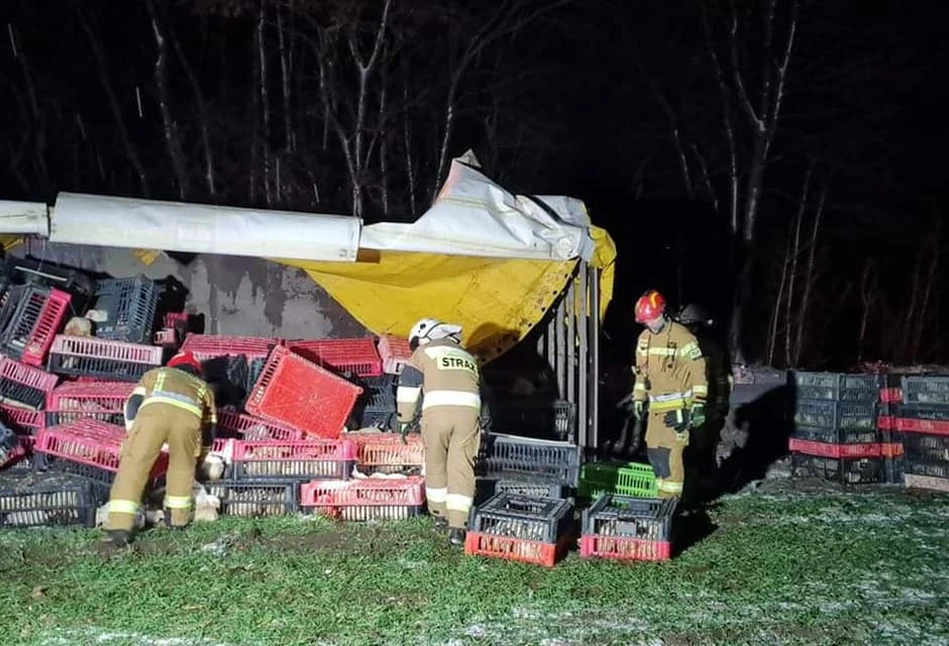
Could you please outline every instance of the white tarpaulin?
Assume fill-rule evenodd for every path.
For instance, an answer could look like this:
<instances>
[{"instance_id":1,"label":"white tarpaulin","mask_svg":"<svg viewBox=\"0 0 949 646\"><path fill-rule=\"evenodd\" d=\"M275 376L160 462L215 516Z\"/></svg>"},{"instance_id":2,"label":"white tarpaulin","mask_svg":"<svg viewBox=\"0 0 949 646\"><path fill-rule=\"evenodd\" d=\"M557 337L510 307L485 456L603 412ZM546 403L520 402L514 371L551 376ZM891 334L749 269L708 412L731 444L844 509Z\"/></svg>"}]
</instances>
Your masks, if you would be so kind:
<instances>
[{"instance_id":1,"label":"white tarpaulin","mask_svg":"<svg viewBox=\"0 0 949 646\"><path fill-rule=\"evenodd\" d=\"M145 248L184 252L326 261L356 261L361 221L355 217L239 208L67 193L59 193L55 206L50 211L50 242L133 248Z\"/></svg>"},{"instance_id":2,"label":"white tarpaulin","mask_svg":"<svg viewBox=\"0 0 949 646\"><path fill-rule=\"evenodd\" d=\"M47 207L45 203L8 201L0 200L0 233L20 235L34 235L44 237L48 236L49 230L49 223L47 215Z\"/></svg>"},{"instance_id":3,"label":"white tarpaulin","mask_svg":"<svg viewBox=\"0 0 949 646\"><path fill-rule=\"evenodd\" d=\"M595 245L590 233L590 220L582 202L566 196L522 196L509 193L477 170L475 156L469 153L453 161L447 179L432 207L411 224L384 222L363 227L361 220L352 216L287 212L68 193L60 193L46 218L46 207L40 203L0 202L1 211L0 233L48 236L52 242L128 248L319 261L355 261L358 249L533 260L590 259Z\"/></svg>"},{"instance_id":4,"label":"white tarpaulin","mask_svg":"<svg viewBox=\"0 0 949 646\"><path fill-rule=\"evenodd\" d=\"M565 260L580 257L587 261L595 248L588 230L590 222L582 202L573 198L558 196L543 196L535 198L513 195L470 166L455 159L444 185L432 207L411 224L384 222L363 227L360 247L369 249L506 258Z\"/></svg>"}]
</instances>

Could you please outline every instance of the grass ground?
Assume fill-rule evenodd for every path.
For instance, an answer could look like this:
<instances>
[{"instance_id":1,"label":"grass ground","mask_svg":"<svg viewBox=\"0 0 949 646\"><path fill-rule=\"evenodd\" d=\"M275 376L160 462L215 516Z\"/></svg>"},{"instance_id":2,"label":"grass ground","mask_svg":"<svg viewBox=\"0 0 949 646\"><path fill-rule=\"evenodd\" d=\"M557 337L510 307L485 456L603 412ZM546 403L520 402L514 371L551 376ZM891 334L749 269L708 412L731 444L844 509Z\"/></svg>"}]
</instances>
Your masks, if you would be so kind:
<instances>
[{"instance_id":1,"label":"grass ground","mask_svg":"<svg viewBox=\"0 0 949 646\"><path fill-rule=\"evenodd\" d=\"M678 646L689 644L949 644L949 497L888 490L849 493L770 482L762 491L726 498L708 511L708 527L692 526L688 532L709 533L666 564L625 564L581 561L575 554L553 569L468 557L451 549L424 519L402 523L336 526L313 518L227 519L176 534L159 529L142 536L135 551L104 561L96 549L97 532L58 533L44 530L0 532L0 637L3 644L84 644L172 646L347 644L494 644L498 645L639 644Z\"/></svg>"}]
</instances>

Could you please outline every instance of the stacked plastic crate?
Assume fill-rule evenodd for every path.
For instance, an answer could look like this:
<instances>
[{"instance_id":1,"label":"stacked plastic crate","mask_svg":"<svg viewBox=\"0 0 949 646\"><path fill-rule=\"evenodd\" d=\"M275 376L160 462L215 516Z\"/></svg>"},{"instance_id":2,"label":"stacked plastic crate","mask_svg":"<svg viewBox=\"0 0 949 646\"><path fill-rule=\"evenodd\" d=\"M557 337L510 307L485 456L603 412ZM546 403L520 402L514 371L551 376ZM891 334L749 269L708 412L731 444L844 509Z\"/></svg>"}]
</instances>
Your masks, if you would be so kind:
<instances>
[{"instance_id":1,"label":"stacked plastic crate","mask_svg":"<svg viewBox=\"0 0 949 646\"><path fill-rule=\"evenodd\" d=\"M58 383L59 377L42 369L54 337L63 324L72 299L68 292L43 284L15 284L6 276L0 292L0 415L6 445L0 466L4 471L0 476L0 527L19 527L64 524L87 524L95 493L90 485L68 478L52 479L31 474L33 466L32 452L37 432L44 427L43 412L46 396Z\"/></svg>"},{"instance_id":2,"label":"stacked plastic crate","mask_svg":"<svg viewBox=\"0 0 949 646\"><path fill-rule=\"evenodd\" d=\"M299 511L301 484L316 479L349 480L356 460L356 444L340 436L361 388L287 348L284 341L278 339L189 335L182 346L206 362L229 357L245 357L251 366L260 361L260 371L249 388L242 409L234 407L218 411L220 437L212 451L225 459L226 468L222 479L207 485L208 492L221 500L221 513L235 515L276 515Z\"/></svg>"},{"instance_id":3,"label":"stacked plastic crate","mask_svg":"<svg viewBox=\"0 0 949 646\"><path fill-rule=\"evenodd\" d=\"M580 456L578 447L567 442L547 441L489 432L483 436L479 457L477 463L479 496L470 513L465 548L467 554L527 562L550 567L567 552L573 538L574 504L566 498L573 495L579 480Z\"/></svg>"},{"instance_id":4,"label":"stacked plastic crate","mask_svg":"<svg viewBox=\"0 0 949 646\"><path fill-rule=\"evenodd\" d=\"M896 423L897 431L902 433L905 456L905 485L909 487L949 492L949 375L907 375L902 378L902 403Z\"/></svg>"},{"instance_id":5,"label":"stacked plastic crate","mask_svg":"<svg viewBox=\"0 0 949 646\"><path fill-rule=\"evenodd\" d=\"M886 477L886 462L878 420L881 392L884 385L881 375L820 372L796 372L793 377L796 388L794 427L789 443L793 475L798 476L815 477L843 484L866 484L883 482Z\"/></svg>"}]
</instances>

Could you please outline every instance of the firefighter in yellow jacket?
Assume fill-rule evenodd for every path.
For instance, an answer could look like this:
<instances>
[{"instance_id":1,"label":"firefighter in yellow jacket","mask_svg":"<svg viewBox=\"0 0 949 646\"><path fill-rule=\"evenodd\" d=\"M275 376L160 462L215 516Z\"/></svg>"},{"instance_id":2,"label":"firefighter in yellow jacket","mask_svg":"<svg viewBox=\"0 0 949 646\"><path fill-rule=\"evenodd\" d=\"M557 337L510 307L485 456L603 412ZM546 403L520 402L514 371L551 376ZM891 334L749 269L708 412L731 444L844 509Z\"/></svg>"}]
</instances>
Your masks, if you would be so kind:
<instances>
[{"instance_id":1,"label":"firefighter in yellow jacket","mask_svg":"<svg viewBox=\"0 0 949 646\"><path fill-rule=\"evenodd\" d=\"M401 373L397 390L397 414L400 433L404 435L415 416L420 396L422 400L421 432L425 453L426 494L428 507L438 527L449 527L449 541L456 546L463 545L467 520L475 492L474 462L480 447L480 370L477 360L460 345L461 327L426 317L415 324L408 337L413 354Z\"/></svg>"},{"instance_id":2,"label":"firefighter in yellow jacket","mask_svg":"<svg viewBox=\"0 0 949 646\"><path fill-rule=\"evenodd\" d=\"M637 342L634 372L635 376L633 396L634 414L639 418L648 414L646 430L647 455L656 475L659 496L665 498L682 497L685 478L683 454L689 443L691 429L701 427L705 421L705 403L708 393L706 362L696 338L687 328L667 317L664 297L654 289L645 293L637 302L635 308L635 321L646 326Z\"/></svg>"},{"instance_id":3,"label":"firefighter in yellow jacket","mask_svg":"<svg viewBox=\"0 0 949 646\"><path fill-rule=\"evenodd\" d=\"M150 370L142 377L125 404L125 423L128 435L121 452L119 469L111 489L105 543L109 548L120 548L131 543L135 518L152 469L163 448L167 444L169 459L166 478L165 523L173 528L182 529L190 522L193 504L192 496L196 466L199 460L210 448L216 428L215 400L212 390L202 378L202 366L192 353L178 353L163 367Z\"/></svg>"}]
</instances>

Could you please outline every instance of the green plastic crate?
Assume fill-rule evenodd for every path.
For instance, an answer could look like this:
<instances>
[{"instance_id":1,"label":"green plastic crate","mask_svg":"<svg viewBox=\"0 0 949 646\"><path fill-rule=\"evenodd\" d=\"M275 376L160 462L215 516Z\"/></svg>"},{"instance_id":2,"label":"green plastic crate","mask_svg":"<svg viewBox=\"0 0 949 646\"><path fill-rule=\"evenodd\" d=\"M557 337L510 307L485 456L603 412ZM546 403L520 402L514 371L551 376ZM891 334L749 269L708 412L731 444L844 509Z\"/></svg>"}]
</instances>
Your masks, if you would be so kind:
<instances>
[{"instance_id":1,"label":"green plastic crate","mask_svg":"<svg viewBox=\"0 0 949 646\"><path fill-rule=\"evenodd\" d=\"M580 478L579 493L581 498L594 498L604 493L610 493L633 497L648 498L658 497L656 478L651 465L638 463L589 463L583 465Z\"/></svg>"}]
</instances>

